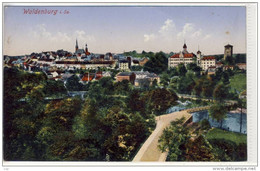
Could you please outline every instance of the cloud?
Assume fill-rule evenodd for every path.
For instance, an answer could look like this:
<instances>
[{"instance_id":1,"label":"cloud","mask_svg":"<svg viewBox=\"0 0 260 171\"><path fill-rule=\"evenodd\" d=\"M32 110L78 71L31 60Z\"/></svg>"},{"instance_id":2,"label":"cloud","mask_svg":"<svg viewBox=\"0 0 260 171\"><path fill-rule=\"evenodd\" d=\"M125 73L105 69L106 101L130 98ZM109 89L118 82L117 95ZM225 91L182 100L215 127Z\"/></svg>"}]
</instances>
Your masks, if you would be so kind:
<instances>
[{"instance_id":1,"label":"cloud","mask_svg":"<svg viewBox=\"0 0 260 171\"><path fill-rule=\"evenodd\" d=\"M144 42L147 42L155 40L155 39L166 40L172 39L173 36L176 29L173 20L169 19L167 19L163 24L158 31L159 32L148 34L144 34Z\"/></svg>"},{"instance_id":2,"label":"cloud","mask_svg":"<svg viewBox=\"0 0 260 171\"><path fill-rule=\"evenodd\" d=\"M153 34L145 34L144 37L144 42L147 42L155 39L155 35Z\"/></svg>"},{"instance_id":3,"label":"cloud","mask_svg":"<svg viewBox=\"0 0 260 171\"><path fill-rule=\"evenodd\" d=\"M62 43L71 42L71 41L76 39L77 38L80 42L85 43L88 41L95 41L95 37L92 35L87 35L84 30L77 30L71 33L67 33L59 31L55 32L51 32L47 30L47 26L44 24L40 24L36 26L32 32L34 38L44 42L57 43Z\"/></svg>"},{"instance_id":4,"label":"cloud","mask_svg":"<svg viewBox=\"0 0 260 171\"><path fill-rule=\"evenodd\" d=\"M202 30L200 28L199 30L194 32L191 36L193 38L194 38L198 37L202 35Z\"/></svg>"},{"instance_id":5,"label":"cloud","mask_svg":"<svg viewBox=\"0 0 260 171\"><path fill-rule=\"evenodd\" d=\"M177 38L180 39L182 39L189 36L192 36L190 35L193 30L194 32L194 24L190 23L186 23L183 27L182 31L177 34Z\"/></svg>"},{"instance_id":6,"label":"cloud","mask_svg":"<svg viewBox=\"0 0 260 171\"><path fill-rule=\"evenodd\" d=\"M175 28L175 25L172 20L168 19L164 22L164 25L162 25L159 31L159 33L163 33L171 30Z\"/></svg>"},{"instance_id":7,"label":"cloud","mask_svg":"<svg viewBox=\"0 0 260 171\"><path fill-rule=\"evenodd\" d=\"M208 34L204 36L203 40L206 40L212 37L210 34Z\"/></svg>"},{"instance_id":8,"label":"cloud","mask_svg":"<svg viewBox=\"0 0 260 171\"><path fill-rule=\"evenodd\" d=\"M33 32L34 37L37 38L45 38L50 39L52 37L51 33L47 31L46 26L45 24L38 24L40 25L36 25L36 27L34 31Z\"/></svg>"},{"instance_id":9,"label":"cloud","mask_svg":"<svg viewBox=\"0 0 260 171\"><path fill-rule=\"evenodd\" d=\"M95 41L96 40L94 36L92 35L87 35L85 31L81 30L76 30L74 33L74 39L76 39L77 37L78 41L79 41L83 43L87 43L89 41Z\"/></svg>"},{"instance_id":10,"label":"cloud","mask_svg":"<svg viewBox=\"0 0 260 171\"><path fill-rule=\"evenodd\" d=\"M39 24L32 28L32 30L27 34L32 35L29 43L38 45L38 47L32 50L34 51L38 51L54 49L58 49L62 48L73 50L73 49L75 45L76 37L78 40L79 46L80 48L84 47L86 43L93 42L96 40L94 35L90 35L88 34L83 30L78 30L66 32L59 30L54 31L50 31L46 25L44 24Z\"/></svg>"}]
</instances>

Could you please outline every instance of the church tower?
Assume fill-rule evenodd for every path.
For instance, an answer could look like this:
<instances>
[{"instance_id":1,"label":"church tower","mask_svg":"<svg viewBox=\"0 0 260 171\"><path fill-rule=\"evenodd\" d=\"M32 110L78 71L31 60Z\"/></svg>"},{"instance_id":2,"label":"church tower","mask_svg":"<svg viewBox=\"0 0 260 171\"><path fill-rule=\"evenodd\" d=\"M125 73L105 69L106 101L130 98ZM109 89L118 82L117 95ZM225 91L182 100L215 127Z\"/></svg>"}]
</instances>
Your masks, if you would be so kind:
<instances>
[{"instance_id":1,"label":"church tower","mask_svg":"<svg viewBox=\"0 0 260 171\"><path fill-rule=\"evenodd\" d=\"M90 55L90 52L88 50L87 44L85 44L85 53L86 55Z\"/></svg>"},{"instance_id":2,"label":"church tower","mask_svg":"<svg viewBox=\"0 0 260 171\"><path fill-rule=\"evenodd\" d=\"M187 50L187 46L184 40L183 51L184 54L189 52Z\"/></svg>"},{"instance_id":3,"label":"church tower","mask_svg":"<svg viewBox=\"0 0 260 171\"><path fill-rule=\"evenodd\" d=\"M77 52L78 48L78 42L76 38L76 40L75 53Z\"/></svg>"},{"instance_id":4,"label":"church tower","mask_svg":"<svg viewBox=\"0 0 260 171\"><path fill-rule=\"evenodd\" d=\"M201 57L201 52L198 47L197 56L197 66L200 66L201 60L202 55Z\"/></svg>"}]
</instances>

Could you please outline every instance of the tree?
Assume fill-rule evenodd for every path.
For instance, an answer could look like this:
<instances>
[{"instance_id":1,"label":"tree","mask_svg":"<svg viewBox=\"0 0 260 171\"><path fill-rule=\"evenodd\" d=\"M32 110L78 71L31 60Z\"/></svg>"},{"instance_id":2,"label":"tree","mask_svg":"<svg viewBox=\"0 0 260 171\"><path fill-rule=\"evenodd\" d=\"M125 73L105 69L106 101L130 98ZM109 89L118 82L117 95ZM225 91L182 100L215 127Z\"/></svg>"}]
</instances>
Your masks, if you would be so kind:
<instances>
[{"instance_id":1,"label":"tree","mask_svg":"<svg viewBox=\"0 0 260 171\"><path fill-rule=\"evenodd\" d=\"M226 85L230 83L229 80L229 74L227 72L223 72L222 77L221 79L224 84Z\"/></svg>"},{"instance_id":2,"label":"tree","mask_svg":"<svg viewBox=\"0 0 260 171\"><path fill-rule=\"evenodd\" d=\"M168 60L166 56L163 52L158 52L160 53L156 53L154 57L153 55L148 62L144 65L144 70L147 71L152 72L158 74L159 74L167 70L168 66Z\"/></svg>"},{"instance_id":3,"label":"tree","mask_svg":"<svg viewBox=\"0 0 260 171\"><path fill-rule=\"evenodd\" d=\"M220 122L221 125L220 126L222 129L222 122L224 118L225 118L227 113L227 109L225 105L221 103L216 103L212 105L209 110L209 114L211 118L215 119L219 122Z\"/></svg>"},{"instance_id":4,"label":"tree","mask_svg":"<svg viewBox=\"0 0 260 171\"><path fill-rule=\"evenodd\" d=\"M63 95L67 93L67 91L65 87L63 82L62 81L48 80L46 82L45 88L45 92L44 92L49 98L49 96L58 95Z\"/></svg>"},{"instance_id":5,"label":"tree","mask_svg":"<svg viewBox=\"0 0 260 171\"><path fill-rule=\"evenodd\" d=\"M122 80L124 81L116 82L114 85L115 94L126 95L131 91L132 87L131 83L127 80Z\"/></svg>"},{"instance_id":6,"label":"tree","mask_svg":"<svg viewBox=\"0 0 260 171\"><path fill-rule=\"evenodd\" d=\"M168 88L167 87L169 84L170 80L169 75L165 72L161 75L160 80L160 84L162 84L164 88Z\"/></svg>"},{"instance_id":7,"label":"tree","mask_svg":"<svg viewBox=\"0 0 260 171\"><path fill-rule=\"evenodd\" d=\"M162 153L163 152L168 151L168 155L167 157L169 161L183 161L185 160L184 153L185 155L184 151L185 143L189 140L190 136L188 128L183 126L185 119L183 116L181 119L178 119L172 122L170 126L165 128L163 131L163 133L160 137L158 141L159 144L158 147Z\"/></svg>"},{"instance_id":8,"label":"tree","mask_svg":"<svg viewBox=\"0 0 260 171\"><path fill-rule=\"evenodd\" d=\"M229 65L234 65L235 63L235 59L231 56L227 56L226 59L226 63Z\"/></svg>"},{"instance_id":9,"label":"tree","mask_svg":"<svg viewBox=\"0 0 260 171\"><path fill-rule=\"evenodd\" d=\"M140 71L144 68L142 66L131 66L131 71Z\"/></svg>"},{"instance_id":10,"label":"tree","mask_svg":"<svg viewBox=\"0 0 260 171\"><path fill-rule=\"evenodd\" d=\"M197 79L195 82L195 84L193 88L193 91L195 95L200 96L201 96L202 90L203 79Z\"/></svg>"},{"instance_id":11,"label":"tree","mask_svg":"<svg viewBox=\"0 0 260 171\"><path fill-rule=\"evenodd\" d=\"M193 72L189 71L187 72L185 78L184 76L180 77L180 79L178 81L178 92L181 93L187 94L191 94L192 90L195 85L195 83L194 79L195 75L194 76Z\"/></svg>"},{"instance_id":12,"label":"tree","mask_svg":"<svg viewBox=\"0 0 260 171\"><path fill-rule=\"evenodd\" d=\"M169 68L167 71L167 75L168 74L170 78L176 76L178 76L178 72L176 67L171 67L173 68Z\"/></svg>"},{"instance_id":13,"label":"tree","mask_svg":"<svg viewBox=\"0 0 260 171\"><path fill-rule=\"evenodd\" d=\"M4 110L3 115L4 123L4 159L7 161L13 161L17 160L21 161L28 160L36 160L42 157L36 152L41 149L37 148L37 144L34 140L38 130L39 119L40 119L43 112L44 106L44 85L46 78L43 73L29 73L25 72L12 68L4 68Z\"/></svg>"},{"instance_id":14,"label":"tree","mask_svg":"<svg viewBox=\"0 0 260 171\"><path fill-rule=\"evenodd\" d=\"M224 102L228 96L228 93L229 91L227 87L221 83L219 84L215 87L215 88L213 92L213 96L215 100L217 100L221 102Z\"/></svg>"},{"instance_id":15,"label":"tree","mask_svg":"<svg viewBox=\"0 0 260 171\"><path fill-rule=\"evenodd\" d=\"M206 98L212 97L214 87L214 83L211 78L207 77L209 78L204 77L203 79L202 88L202 96Z\"/></svg>"},{"instance_id":16,"label":"tree","mask_svg":"<svg viewBox=\"0 0 260 171\"><path fill-rule=\"evenodd\" d=\"M243 114L242 109L245 108L246 108L246 100L238 98L237 101L237 105L240 109L240 133L242 133L242 118Z\"/></svg>"},{"instance_id":17,"label":"tree","mask_svg":"<svg viewBox=\"0 0 260 171\"><path fill-rule=\"evenodd\" d=\"M138 111L142 113L143 115L145 112L145 103L143 99L141 98L140 93L137 89L134 89L130 94L126 101L127 101L128 106L127 104L127 106L132 110L130 111L136 112Z\"/></svg>"},{"instance_id":18,"label":"tree","mask_svg":"<svg viewBox=\"0 0 260 171\"><path fill-rule=\"evenodd\" d=\"M154 113L155 114L159 114L166 111L168 108L176 104L177 99L178 101L178 96L173 92L171 92L168 90L164 88L161 89L159 88L152 90L146 93L143 98L146 103L146 109L149 111Z\"/></svg>"},{"instance_id":19,"label":"tree","mask_svg":"<svg viewBox=\"0 0 260 171\"><path fill-rule=\"evenodd\" d=\"M186 147L185 156L187 161L218 161L218 160L215 155L214 155L212 146L211 145L206 138L203 137L205 136L199 135L198 138L197 136L193 142L190 138L190 141L189 139L185 146Z\"/></svg>"},{"instance_id":20,"label":"tree","mask_svg":"<svg viewBox=\"0 0 260 171\"><path fill-rule=\"evenodd\" d=\"M79 78L75 75L74 75L69 78L68 79L66 83L66 88L70 91L81 91L83 87L84 86L80 83L79 82Z\"/></svg>"},{"instance_id":21,"label":"tree","mask_svg":"<svg viewBox=\"0 0 260 171\"><path fill-rule=\"evenodd\" d=\"M187 71L187 70L184 64L182 63L178 65L177 69L179 76L185 76L185 75Z\"/></svg>"}]
</instances>

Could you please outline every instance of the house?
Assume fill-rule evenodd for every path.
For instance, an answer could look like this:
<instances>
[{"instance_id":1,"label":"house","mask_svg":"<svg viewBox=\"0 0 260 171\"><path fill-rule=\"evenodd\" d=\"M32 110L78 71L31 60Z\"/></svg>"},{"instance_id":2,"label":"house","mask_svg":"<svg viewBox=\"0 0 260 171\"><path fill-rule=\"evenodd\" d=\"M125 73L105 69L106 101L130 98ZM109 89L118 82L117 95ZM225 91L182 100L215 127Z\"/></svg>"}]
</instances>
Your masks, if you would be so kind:
<instances>
[{"instance_id":1,"label":"house","mask_svg":"<svg viewBox=\"0 0 260 171\"><path fill-rule=\"evenodd\" d=\"M131 66L139 66L140 64L139 65L139 60L135 59L133 59L131 63Z\"/></svg>"},{"instance_id":2,"label":"house","mask_svg":"<svg viewBox=\"0 0 260 171\"><path fill-rule=\"evenodd\" d=\"M209 67L216 66L216 58L213 56L204 56L201 60L201 66L204 71L206 71Z\"/></svg>"},{"instance_id":3,"label":"house","mask_svg":"<svg viewBox=\"0 0 260 171\"><path fill-rule=\"evenodd\" d=\"M139 59L139 64L140 66L144 66L146 62L147 63L149 60L149 59L145 57L146 58L142 58L140 61Z\"/></svg>"},{"instance_id":4,"label":"house","mask_svg":"<svg viewBox=\"0 0 260 171\"><path fill-rule=\"evenodd\" d=\"M160 78L157 74L153 73L149 73L148 71L142 72L144 71L135 71L132 73L135 73L136 77L135 82L135 86L139 87L138 86L149 84L148 85L148 86L150 85L151 86L154 80L156 80L158 84L160 82Z\"/></svg>"},{"instance_id":5,"label":"house","mask_svg":"<svg viewBox=\"0 0 260 171\"><path fill-rule=\"evenodd\" d=\"M120 60L119 63L119 69L125 71L129 71L130 70L129 67L129 61L127 60Z\"/></svg>"},{"instance_id":6,"label":"house","mask_svg":"<svg viewBox=\"0 0 260 171\"><path fill-rule=\"evenodd\" d=\"M112 72L108 71L103 71L102 73L103 77L111 77L112 76Z\"/></svg>"},{"instance_id":7,"label":"house","mask_svg":"<svg viewBox=\"0 0 260 171\"><path fill-rule=\"evenodd\" d=\"M90 81L94 80L95 76L95 73L85 73L79 82L84 84L90 82Z\"/></svg>"},{"instance_id":8,"label":"house","mask_svg":"<svg viewBox=\"0 0 260 171\"><path fill-rule=\"evenodd\" d=\"M59 76L59 73L55 71L54 72L50 72L52 76L52 77L56 77Z\"/></svg>"},{"instance_id":9,"label":"house","mask_svg":"<svg viewBox=\"0 0 260 171\"><path fill-rule=\"evenodd\" d=\"M208 74L208 75L212 75L215 74L216 70L216 66L210 66L210 68L209 66L207 70Z\"/></svg>"},{"instance_id":10,"label":"house","mask_svg":"<svg viewBox=\"0 0 260 171\"><path fill-rule=\"evenodd\" d=\"M103 77L102 72L103 71L99 71L95 73L95 77L94 80L99 80Z\"/></svg>"},{"instance_id":11,"label":"house","mask_svg":"<svg viewBox=\"0 0 260 171\"><path fill-rule=\"evenodd\" d=\"M224 71L229 69L232 70L234 69L234 66L230 65L227 65L223 67L223 69Z\"/></svg>"},{"instance_id":12,"label":"house","mask_svg":"<svg viewBox=\"0 0 260 171\"><path fill-rule=\"evenodd\" d=\"M74 76L72 75L74 74L66 73L61 76L61 80L66 84L67 80L72 76Z\"/></svg>"},{"instance_id":13,"label":"house","mask_svg":"<svg viewBox=\"0 0 260 171\"><path fill-rule=\"evenodd\" d=\"M221 62L217 62L216 64L216 68L220 68L223 67L223 63Z\"/></svg>"},{"instance_id":14,"label":"house","mask_svg":"<svg viewBox=\"0 0 260 171\"><path fill-rule=\"evenodd\" d=\"M136 77L136 75L132 72L122 72L118 74L117 73L116 80L116 81L120 81L127 80L133 84L134 84Z\"/></svg>"},{"instance_id":15,"label":"house","mask_svg":"<svg viewBox=\"0 0 260 171\"><path fill-rule=\"evenodd\" d=\"M246 63L237 63L236 66L237 64L238 68L242 70L246 70Z\"/></svg>"}]
</instances>

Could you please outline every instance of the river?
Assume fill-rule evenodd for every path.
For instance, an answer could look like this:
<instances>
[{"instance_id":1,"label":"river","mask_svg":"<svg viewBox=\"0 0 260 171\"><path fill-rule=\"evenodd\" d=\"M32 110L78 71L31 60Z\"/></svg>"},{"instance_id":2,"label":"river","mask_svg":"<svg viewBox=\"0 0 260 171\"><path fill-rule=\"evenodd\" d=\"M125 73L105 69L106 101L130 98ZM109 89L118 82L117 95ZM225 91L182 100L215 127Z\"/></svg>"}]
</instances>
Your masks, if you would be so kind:
<instances>
[{"instance_id":1,"label":"river","mask_svg":"<svg viewBox=\"0 0 260 171\"><path fill-rule=\"evenodd\" d=\"M227 113L226 118L223 120L222 125L222 129L223 129L234 132L240 132L240 120L241 114L239 113ZM198 122L204 119L208 119L209 122L212 127L215 127L220 128L220 122L218 122L209 117L208 111L202 111L200 112L196 112L192 114L193 116L192 121L194 122ZM242 114L242 129L241 133L246 134L247 134L247 116L246 114Z\"/></svg>"}]
</instances>

